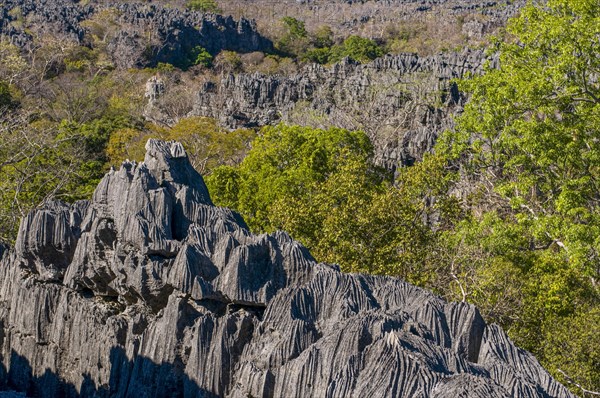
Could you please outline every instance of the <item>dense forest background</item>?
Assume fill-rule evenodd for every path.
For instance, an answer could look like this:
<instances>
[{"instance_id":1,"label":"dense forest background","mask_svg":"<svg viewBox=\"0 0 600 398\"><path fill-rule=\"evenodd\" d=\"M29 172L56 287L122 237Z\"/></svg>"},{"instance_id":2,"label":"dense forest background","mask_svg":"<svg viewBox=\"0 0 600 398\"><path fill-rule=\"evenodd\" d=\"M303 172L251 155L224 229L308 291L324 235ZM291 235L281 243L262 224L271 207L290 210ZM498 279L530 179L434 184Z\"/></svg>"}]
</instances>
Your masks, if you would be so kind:
<instances>
[{"instance_id":1,"label":"dense forest background","mask_svg":"<svg viewBox=\"0 0 600 398\"><path fill-rule=\"evenodd\" d=\"M121 9L108 6L79 20L85 40L45 30L19 5L8 9L0 45L0 239L5 245L14 243L20 218L50 198L69 202L89 198L103 174L126 158L142 161L146 139L157 138L182 141L194 165L204 176L215 203L238 210L255 233L283 229L307 246L318 261L337 263L346 271L393 275L432 290L447 299L476 303L487 321L500 324L518 345L532 352L555 377L581 396L600 389L600 122L600 3L596 0L551 0L546 3L527 6L501 30L494 26L495 37L468 37L437 32L434 24L408 20L386 25L373 36L353 34L352 30L287 16L269 29L262 27L263 51L237 51L194 44L165 54L150 45L140 50L140 62L124 67L114 55L113 40L123 30ZM312 62L330 66L347 57L363 64L390 52L415 51L425 55L464 46L487 46L491 61L483 73L456 83L470 99L452 129L441 134L434 149L412 166L391 170L375 165L373 144L364 132L280 124L259 128L226 129L215 119L190 116L190 89L229 73L290 74ZM148 101L147 82L156 76L174 88L158 99L169 123L147 118ZM223 12L232 6L208 0L193 0L171 6L203 13ZM138 26L140 36L155 41L153 26ZM25 32L29 41L20 44L7 31ZM463 16L452 21L463 24L474 18Z\"/></svg>"}]
</instances>

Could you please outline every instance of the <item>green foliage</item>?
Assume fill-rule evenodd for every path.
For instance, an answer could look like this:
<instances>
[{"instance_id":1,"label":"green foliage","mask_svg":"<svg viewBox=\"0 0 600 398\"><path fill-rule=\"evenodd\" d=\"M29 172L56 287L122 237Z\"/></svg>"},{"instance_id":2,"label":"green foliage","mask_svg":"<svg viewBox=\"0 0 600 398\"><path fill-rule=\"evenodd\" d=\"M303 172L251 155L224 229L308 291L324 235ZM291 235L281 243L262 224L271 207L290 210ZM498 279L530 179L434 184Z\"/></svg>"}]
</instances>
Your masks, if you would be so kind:
<instances>
[{"instance_id":1,"label":"green foliage","mask_svg":"<svg viewBox=\"0 0 600 398\"><path fill-rule=\"evenodd\" d=\"M198 65L207 68L212 67L213 57L205 48L199 45L186 48L182 55L171 61L173 64L165 63L158 63L156 69L162 71L169 73L173 71L175 67L185 71L194 66ZM153 51L150 47L148 51Z\"/></svg>"},{"instance_id":2,"label":"green foliage","mask_svg":"<svg viewBox=\"0 0 600 398\"><path fill-rule=\"evenodd\" d=\"M286 16L281 20L287 29L289 34L291 38L302 38L307 37L307 33L304 22L292 17Z\"/></svg>"},{"instance_id":3,"label":"green foliage","mask_svg":"<svg viewBox=\"0 0 600 398\"><path fill-rule=\"evenodd\" d=\"M316 30L311 36L311 43L313 47L307 49L301 58L305 61L315 62L321 64L326 64L330 61L331 55L331 48L334 44L333 33L330 27L326 25L323 25Z\"/></svg>"},{"instance_id":4,"label":"green foliage","mask_svg":"<svg viewBox=\"0 0 600 398\"><path fill-rule=\"evenodd\" d=\"M167 139L180 141L185 147L193 166L202 174L208 174L216 167L220 165L235 165L242 161L251 142L257 134L251 129L239 129L232 131L227 131L219 127L215 119L200 117L190 117L180 121L168 131Z\"/></svg>"},{"instance_id":5,"label":"green foliage","mask_svg":"<svg viewBox=\"0 0 600 398\"><path fill-rule=\"evenodd\" d=\"M220 13L221 11L218 6L215 0L190 0L186 3L186 7L191 10L196 11L207 13Z\"/></svg>"},{"instance_id":6,"label":"green foliage","mask_svg":"<svg viewBox=\"0 0 600 398\"><path fill-rule=\"evenodd\" d=\"M583 305L574 311L572 315L565 319L557 319L553 322L547 322L543 340L541 344L544 350L545 366L564 384L573 388L574 392L581 393L580 389L570 385L574 379L577 383L590 389L597 389L600 384L600 374L598 370L600 366L600 352L597 348L600 344L600 333L598 333L598 325L600 325L600 306ZM581 396L590 396L588 393ZM566 378L565 373L570 379Z\"/></svg>"},{"instance_id":7,"label":"green foliage","mask_svg":"<svg viewBox=\"0 0 600 398\"><path fill-rule=\"evenodd\" d=\"M591 5L593 1L573 2L550 1L548 10L531 6L524 9L521 17L510 23L507 31L519 38L519 43L500 43L501 65L500 70L489 70L482 76L464 83L463 88L474 94L459 122L458 133L453 139L474 155L473 166L484 169L492 176L495 190L500 197L506 200L519 219L529 220L534 246L563 246L567 262L590 276L597 276L598 246L595 236L600 226L596 204L600 196L596 181L600 176L600 170L596 166L600 157L600 99L600 89L594 77L600 65L600 60L596 55L600 49L597 35L600 31L599 10ZM465 137L476 137L472 142L465 141Z\"/></svg>"},{"instance_id":8,"label":"green foliage","mask_svg":"<svg viewBox=\"0 0 600 398\"><path fill-rule=\"evenodd\" d=\"M550 0L544 7L531 5L523 9L520 17L512 20L506 29L512 40L503 42L497 41L494 50L500 51L500 69L487 69L483 75L461 83L461 87L472 95L463 115L458 119L457 130L442 137L437 150L451 160L468 159L462 171L478 183L478 188L472 190L467 209L472 215L448 235L454 252L465 252L468 256L451 260L457 269L467 270L462 283L469 281L468 298L482 308L488 319L500 322L520 345L530 350L561 379L566 380L557 369L564 371L574 380L590 389L600 390L598 356L586 348L587 328L597 328L600 294L597 282L600 275L600 214L598 207L600 192L597 182L600 177L600 86L596 75L600 65L600 8L595 0ZM594 315L585 320L582 308ZM573 339L569 333L570 328L576 332Z\"/></svg>"},{"instance_id":9,"label":"green foliage","mask_svg":"<svg viewBox=\"0 0 600 398\"><path fill-rule=\"evenodd\" d=\"M283 33L277 41L275 46L281 53L296 57L303 61L316 62L322 64L338 62L345 57L349 57L360 62L368 62L384 54L384 50L374 41L370 39L354 35L349 36L340 44L335 44L333 37L333 32L329 26L325 25L320 27L315 31L310 33L306 30L304 22L292 17L285 17L281 20L283 27Z\"/></svg>"},{"instance_id":10,"label":"green foliage","mask_svg":"<svg viewBox=\"0 0 600 398\"><path fill-rule=\"evenodd\" d=\"M207 50L201 46L196 46L191 49L188 55L188 60L183 67L183 70L190 66L199 65L203 66L207 68L211 67L213 58L211 54Z\"/></svg>"},{"instance_id":11,"label":"green foliage","mask_svg":"<svg viewBox=\"0 0 600 398\"><path fill-rule=\"evenodd\" d=\"M257 230L271 231L279 227L270 218L270 207L275 201L284 197L302 196L306 194L314 183L323 182L329 174L338 170L345 159L342 155L344 148L349 148L349 154L366 160L372 151L368 138L362 133L353 133L339 129L322 130L292 126L279 125L275 127L267 127L262 130L260 136L253 142L251 151L239 166L240 186L237 209L244 214L249 225ZM213 187L221 182L209 178L206 182Z\"/></svg>"},{"instance_id":12,"label":"green foliage","mask_svg":"<svg viewBox=\"0 0 600 398\"><path fill-rule=\"evenodd\" d=\"M224 165L214 169L212 173L205 180L210 187L210 193L213 200L217 200L218 205L235 209L238 205L240 193L240 174L237 167Z\"/></svg>"},{"instance_id":13,"label":"green foliage","mask_svg":"<svg viewBox=\"0 0 600 398\"><path fill-rule=\"evenodd\" d=\"M150 125L144 129L128 128L122 128L111 134L106 150L109 161L112 165L117 165L125 159L142 161L145 153L145 145L148 139L155 138L166 140L177 140L183 144L193 166L202 174L210 174L215 167L223 165L234 165L241 162L250 144L256 134L253 130L245 129L239 129L232 131L226 131L219 127L214 119L202 117L192 117L183 119L171 128L166 128Z\"/></svg>"},{"instance_id":14,"label":"green foliage","mask_svg":"<svg viewBox=\"0 0 600 398\"><path fill-rule=\"evenodd\" d=\"M97 126L78 126L66 124L59 125L49 121L41 120L26 126L0 124L1 157L3 161L0 165L0 172L3 177L0 183L0 240L10 242L15 239L20 217L26 214L30 209L51 198L58 198L69 201L89 198L104 173L104 163L99 154L93 152L99 144L100 137L103 133L97 130Z\"/></svg>"},{"instance_id":15,"label":"green foliage","mask_svg":"<svg viewBox=\"0 0 600 398\"><path fill-rule=\"evenodd\" d=\"M6 82L2 80L0 80L0 109L7 107L13 104L13 100L12 95L9 84Z\"/></svg>"},{"instance_id":16,"label":"green foliage","mask_svg":"<svg viewBox=\"0 0 600 398\"><path fill-rule=\"evenodd\" d=\"M213 57L207 50L200 46L195 46L192 51L191 56L194 65L201 65L208 68L212 65L212 61Z\"/></svg>"},{"instance_id":17,"label":"green foliage","mask_svg":"<svg viewBox=\"0 0 600 398\"><path fill-rule=\"evenodd\" d=\"M215 203L237 209L255 232L269 232L282 228L307 246L318 260L340 264L345 271L358 271L405 276L413 281L426 280L433 273L420 267L428 256L428 245L436 235L423 220L435 212L445 212L441 200L439 206L427 206L422 197L443 191L443 185L451 180L450 176L441 174L441 161L427 162L428 169L416 168L403 172L397 186L391 186L390 176L372 164L372 147L365 133L334 128L323 130L305 127L280 125L263 129L260 136L253 143L252 149L238 167L219 167L205 179Z\"/></svg>"},{"instance_id":18,"label":"green foliage","mask_svg":"<svg viewBox=\"0 0 600 398\"><path fill-rule=\"evenodd\" d=\"M86 29L86 34L89 34L94 43L94 48L102 48L117 35L121 27L118 20L120 13L115 7L107 7L94 13L90 18L80 22L81 26Z\"/></svg>"},{"instance_id":19,"label":"green foliage","mask_svg":"<svg viewBox=\"0 0 600 398\"><path fill-rule=\"evenodd\" d=\"M0 40L0 79L4 81L8 84L14 84L15 81L25 75L30 68L25 59L21 55L19 50L15 45L7 44L9 41Z\"/></svg>"},{"instance_id":20,"label":"green foliage","mask_svg":"<svg viewBox=\"0 0 600 398\"><path fill-rule=\"evenodd\" d=\"M331 57L331 48L314 48L307 50L303 57L303 60L317 63L322 64L328 64Z\"/></svg>"},{"instance_id":21,"label":"green foliage","mask_svg":"<svg viewBox=\"0 0 600 398\"><path fill-rule=\"evenodd\" d=\"M373 173L372 167L360 157L349 151L344 151L339 154L345 159L334 170L319 176L299 193L288 193L275 198L273 204L266 208L272 224L287 231L310 248L313 255L320 260L340 264L346 271L360 271L381 272L381 266L387 262L389 253L386 249L388 238L394 235L382 233L389 224L376 224L375 216L385 213L378 210L390 202L383 199L382 195L385 189L377 175Z\"/></svg>"},{"instance_id":22,"label":"green foliage","mask_svg":"<svg viewBox=\"0 0 600 398\"><path fill-rule=\"evenodd\" d=\"M172 64L159 62L156 67L156 69L158 72L165 73L171 73L175 71L175 67Z\"/></svg>"},{"instance_id":23,"label":"green foliage","mask_svg":"<svg viewBox=\"0 0 600 398\"><path fill-rule=\"evenodd\" d=\"M333 32L331 28L327 25L323 25L316 30L312 36L312 44L317 48L326 48L330 47L334 45Z\"/></svg>"},{"instance_id":24,"label":"green foliage","mask_svg":"<svg viewBox=\"0 0 600 398\"><path fill-rule=\"evenodd\" d=\"M331 45L331 47L317 47L306 50L302 57L305 60L322 64L338 62L347 57L359 62L364 63L368 62L384 54L384 50L373 40L354 35L348 37L342 44L336 45ZM332 43L331 37L329 40L318 41L319 44L328 43Z\"/></svg>"},{"instance_id":25,"label":"green foliage","mask_svg":"<svg viewBox=\"0 0 600 398\"><path fill-rule=\"evenodd\" d=\"M344 42L339 52L334 52L333 56L335 59L345 57L349 57L360 62L367 62L383 55L383 50L372 40L358 36L353 35L348 37Z\"/></svg>"},{"instance_id":26,"label":"green foliage","mask_svg":"<svg viewBox=\"0 0 600 398\"><path fill-rule=\"evenodd\" d=\"M275 47L284 54L297 56L303 54L307 49L310 43L304 22L292 17L285 17L281 19L283 26L284 33L275 44Z\"/></svg>"},{"instance_id":27,"label":"green foliage","mask_svg":"<svg viewBox=\"0 0 600 398\"><path fill-rule=\"evenodd\" d=\"M106 153L109 163L114 166L118 166L123 161L128 159L131 160L142 161L145 153L144 149L145 141L141 142L147 137L140 131L132 128L123 128L115 131L111 134L107 144ZM149 136L146 138L159 138Z\"/></svg>"},{"instance_id":28,"label":"green foliage","mask_svg":"<svg viewBox=\"0 0 600 398\"><path fill-rule=\"evenodd\" d=\"M71 49L71 50L64 60L67 71L83 71L91 67L92 64L97 60L98 54L91 49L87 47L82 46L78 46Z\"/></svg>"},{"instance_id":29,"label":"green foliage","mask_svg":"<svg viewBox=\"0 0 600 398\"><path fill-rule=\"evenodd\" d=\"M43 82L47 94L37 99L30 94L22 94L9 86L9 94L16 92L21 103L2 115L0 122L0 173L3 177L0 183L0 220L1 240L10 242L14 240L20 217L45 200L56 198L68 201L89 198L106 169L105 148L111 134L116 130L136 125L132 111L136 106L130 83L121 80L118 84L106 75L89 76L86 70L69 72L50 81ZM11 96L11 103L15 104L15 96Z\"/></svg>"},{"instance_id":30,"label":"green foliage","mask_svg":"<svg viewBox=\"0 0 600 398\"><path fill-rule=\"evenodd\" d=\"M231 72L239 72L243 70L243 63L241 58L239 54L233 51L224 50L219 53L215 59L215 66L220 69L224 71Z\"/></svg>"}]
</instances>

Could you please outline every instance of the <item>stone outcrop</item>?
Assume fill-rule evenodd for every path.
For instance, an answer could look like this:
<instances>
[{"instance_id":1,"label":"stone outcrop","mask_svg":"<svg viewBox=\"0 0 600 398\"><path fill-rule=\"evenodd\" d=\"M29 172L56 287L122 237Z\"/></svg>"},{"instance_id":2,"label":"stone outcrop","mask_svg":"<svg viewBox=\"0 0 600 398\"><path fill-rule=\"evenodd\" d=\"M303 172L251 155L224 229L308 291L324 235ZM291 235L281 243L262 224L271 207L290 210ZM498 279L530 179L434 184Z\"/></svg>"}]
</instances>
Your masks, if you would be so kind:
<instances>
[{"instance_id":1,"label":"stone outcrop","mask_svg":"<svg viewBox=\"0 0 600 398\"><path fill-rule=\"evenodd\" d=\"M253 236L236 213L213 205L200 175L191 166L181 144L150 140L144 163L124 162L120 169L108 172L90 200L69 205L52 201L23 219L15 247L0 250L0 383L7 389L52 397L162 397L169 396L192 397L417 397L572 397L565 387L553 380L531 354L516 347L499 327L486 324L475 307L464 303L447 303L431 293L394 278L341 273L336 266L316 263L304 247L283 232Z\"/></svg>"},{"instance_id":2,"label":"stone outcrop","mask_svg":"<svg viewBox=\"0 0 600 398\"><path fill-rule=\"evenodd\" d=\"M527 2L523 0L350 0L283 0L275 2L267 0L230 0L219 4L225 13L239 14L241 9L245 17L259 21L263 27L277 24L282 15L297 16L304 21L309 30L316 29L320 26L327 25L342 36L353 34L378 38L386 35L386 28L404 28L407 24L409 28L426 29L428 39L438 40L445 39L449 36L464 34L468 40L473 39L472 45L483 36L495 32L497 28L503 26L508 18L514 15Z\"/></svg>"},{"instance_id":3,"label":"stone outcrop","mask_svg":"<svg viewBox=\"0 0 600 398\"><path fill-rule=\"evenodd\" d=\"M174 8L168 8L158 3L147 4L122 2L101 1L81 2L74 0L6 0L0 6L0 33L8 37L12 42L20 47L25 48L33 45L33 35L56 37L57 40L71 40L81 45L94 47L93 34L99 34L93 30L95 18L104 36L105 44L115 66L121 68L153 66L160 62L186 67L193 63L195 47L203 47L213 55L224 49L241 52L264 51L272 51L273 47L272 43L257 32L255 24L243 18L235 20L230 16L184 11Z\"/></svg>"},{"instance_id":4,"label":"stone outcrop","mask_svg":"<svg viewBox=\"0 0 600 398\"><path fill-rule=\"evenodd\" d=\"M452 79L464 77L466 73L479 73L485 61L484 52L466 50L460 53L450 53L429 57L420 57L415 54L388 55L366 64L359 64L347 59L330 67L312 64L293 76L269 76L258 74L228 74L216 83L206 83L198 94L192 114L216 118L224 125L230 128L267 125L282 121L317 127L335 126L350 129L362 129L369 135L375 147L376 161L380 164L392 169L398 165L409 165L420 159L425 151L431 149L439 132L453 127L452 116L461 111L466 98L458 90Z\"/></svg>"},{"instance_id":5,"label":"stone outcrop","mask_svg":"<svg viewBox=\"0 0 600 398\"><path fill-rule=\"evenodd\" d=\"M426 57L409 54L385 57L361 66L348 59L331 67L308 65L298 73L290 76L272 76L241 74L224 76L217 81L204 84L199 91L192 114L218 118L226 128L258 126L283 121L320 127L335 126L366 131L374 143L377 163L391 169L418 161L424 152L431 149L439 132L452 127L452 116L461 111L464 99L449 79L463 76L466 71L478 73L483 62L483 51L465 51L458 53L449 53ZM214 55L223 50L242 52L273 52L273 44L257 32L255 23L242 18L236 20L229 16L197 13L164 6L159 2L142 3L95 0L80 2L73 0L6 0L0 4L0 33L25 50L35 46L34 37L53 37L61 41L71 41L90 48L96 46L107 51L113 66L124 68L155 66L159 63L169 63L185 69L194 63L201 46ZM376 25L383 31L390 16L395 24L400 17L419 20L430 14L443 21L456 21L468 14L478 15L461 23L462 36L479 38L501 25L523 5L523 1L397 0L354 2L329 0L317 2L254 2L250 5L241 3L231 9L233 3L224 5L232 14L235 10L258 11L283 7L288 15L288 8L299 7L308 18L335 14L340 7L349 7L359 13L350 21L343 22L353 33L355 23ZM146 107L145 116L152 121L169 126L177 121L158 105ZM59 62L48 69L57 74L66 66ZM149 96L151 102L155 100L157 91ZM270 19L283 13L270 13Z\"/></svg>"}]
</instances>

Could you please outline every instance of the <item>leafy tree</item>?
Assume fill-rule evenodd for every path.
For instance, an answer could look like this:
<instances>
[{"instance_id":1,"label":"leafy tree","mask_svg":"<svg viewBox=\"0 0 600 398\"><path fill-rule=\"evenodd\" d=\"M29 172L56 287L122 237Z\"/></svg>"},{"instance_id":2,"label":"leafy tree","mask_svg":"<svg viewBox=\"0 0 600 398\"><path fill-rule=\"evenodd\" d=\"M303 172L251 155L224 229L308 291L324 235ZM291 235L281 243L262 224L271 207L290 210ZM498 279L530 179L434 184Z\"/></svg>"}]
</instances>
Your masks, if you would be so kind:
<instances>
[{"instance_id":1,"label":"leafy tree","mask_svg":"<svg viewBox=\"0 0 600 398\"><path fill-rule=\"evenodd\" d=\"M305 127L280 125L263 129L247 156L238 167L217 167L206 180L214 202L239 210L251 228L258 232L284 229L307 246L319 261L339 263L345 271L358 271L401 276L416 282L428 281L435 273L432 268L423 266L429 256L429 246L438 233L429 228L427 220L435 213L446 217L444 206L450 200L440 200L437 206L431 206L423 199L443 192L453 176L443 175L443 162L439 160L427 162L427 168L416 167L403 172L396 185L392 186L390 176L372 164L372 147L365 133L334 128L323 130Z\"/></svg>"},{"instance_id":2,"label":"leafy tree","mask_svg":"<svg viewBox=\"0 0 600 398\"><path fill-rule=\"evenodd\" d=\"M196 11L207 13L207 12L214 13L220 13L221 11L217 4L214 0L190 0L186 3L186 7L191 10Z\"/></svg>"},{"instance_id":3,"label":"leafy tree","mask_svg":"<svg viewBox=\"0 0 600 398\"><path fill-rule=\"evenodd\" d=\"M598 209L600 168L600 87L597 76L600 69L600 8L595 0L550 0L543 6L529 5L507 26L508 40L496 42L494 50L500 53L500 69L487 68L484 74L462 83L462 88L473 94L457 124L457 131L442 138L437 151L451 159L462 159L462 172L478 184L470 189L468 221L460 224L451 236L455 246L468 255L458 261L473 285L468 298L481 306L492 320L499 320L519 344L529 349L565 383L569 378L591 389L600 390L598 360L594 353L576 344L583 344L584 336L572 341L567 329L582 331L593 325L582 317L581 308L594 314L600 304L598 284L600 272L600 213ZM509 289L508 297L501 297L504 287L516 285L519 290Z\"/></svg>"},{"instance_id":4,"label":"leafy tree","mask_svg":"<svg viewBox=\"0 0 600 398\"><path fill-rule=\"evenodd\" d=\"M21 55L19 50L15 45L9 44L3 40L0 43L0 78L9 85L15 84L19 80L28 74L29 67L26 60Z\"/></svg>"},{"instance_id":5,"label":"leafy tree","mask_svg":"<svg viewBox=\"0 0 600 398\"><path fill-rule=\"evenodd\" d=\"M307 49L310 43L304 22L292 17L285 17L280 20L282 21L284 32L281 38L276 43L276 48L285 54L298 56L304 53Z\"/></svg>"},{"instance_id":6,"label":"leafy tree","mask_svg":"<svg viewBox=\"0 0 600 398\"><path fill-rule=\"evenodd\" d=\"M330 26L326 25L321 25L312 35L312 44L317 48L327 48L333 46L334 43L333 38L333 32Z\"/></svg>"},{"instance_id":7,"label":"leafy tree","mask_svg":"<svg viewBox=\"0 0 600 398\"><path fill-rule=\"evenodd\" d=\"M19 120L5 119L0 125L0 173L3 177L0 183L0 240L11 243L15 238L20 219L32 208L49 199L56 198L71 201L90 197L105 170L102 158L96 153L91 153L95 144L95 132L59 124L46 120L41 120L26 124Z\"/></svg>"},{"instance_id":8,"label":"leafy tree","mask_svg":"<svg viewBox=\"0 0 600 398\"><path fill-rule=\"evenodd\" d=\"M245 129L239 129L229 132L219 127L214 119L202 117L192 117L183 119L171 128L166 128L148 124L145 129L123 128L114 132L110 137L106 151L110 164L117 165L125 159L142 161L145 154L145 145L148 139L155 138L166 140L176 140L181 142L184 146L192 164L199 172L205 175L211 173L215 167L223 165L235 165L241 162L249 147L250 143L256 134L253 130Z\"/></svg>"},{"instance_id":9,"label":"leafy tree","mask_svg":"<svg viewBox=\"0 0 600 398\"><path fill-rule=\"evenodd\" d=\"M252 149L239 166L240 188L236 208L246 216L246 221L256 230L271 231L279 227L272 222L270 208L275 201L284 197L303 196L310 192L310 187L316 182L324 182L329 174L339 169L346 158L342 154L346 147L351 155L365 160L371 155L372 149L370 142L364 133L354 132L333 128L327 131L296 126L280 126L263 128L260 136L252 143ZM207 183L212 187L228 183L208 178Z\"/></svg>"},{"instance_id":10,"label":"leafy tree","mask_svg":"<svg viewBox=\"0 0 600 398\"><path fill-rule=\"evenodd\" d=\"M216 167L222 165L235 165L241 162L250 146L250 142L256 137L254 130L246 129L239 129L231 131L227 131L219 127L215 119L200 117L184 118L167 133L167 139L176 140L182 142L187 151L193 166L201 173L205 175L210 173Z\"/></svg>"},{"instance_id":11,"label":"leafy tree","mask_svg":"<svg viewBox=\"0 0 600 398\"><path fill-rule=\"evenodd\" d=\"M241 58L239 54L233 51L224 50L219 53L215 59L215 66L219 69L224 72L241 72L243 69L243 63Z\"/></svg>"},{"instance_id":12,"label":"leafy tree","mask_svg":"<svg viewBox=\"0 0 600 398\"><path fill-rule=\"evenodd\" d=\"M431 161L426 168L415 168L404 171L394 186L369 162L343 155L346 159L336 171L328 175L325 181L314 184L308 195L283 197L272 208L272 217L286 230L309 247L318 260L340 264L343 270L349 272L364 272L397 276L420 285L432 285L437 273L435 258L430 251L435 244L438 232L430 227L428 221L435 213L445 219L448 215L443 206L450 203L442 200L435 207L423 199L441 191L448 180L435 170L439 163Z\"/></svg>"},{"instance_id":13,"label":"leafy tree","mask_svg":"<svg viewBox=\"0 0 600 398\"><path fill-rule=\"evenodd\" d=\"M81 22L81 26L86 29L86 33L90 35L95 48L102 48L116 36L121 28L121 27L118 21L119 15L119 11L113 7L107 7L92 14L89 19L87 19Z\"/></svg>"},{"instance_id":14,"label":"leafy tree","mask_svg":"<svg viewBox=\"0 0 600 398\"><path fill-rule=\"evenodd\" d=\"M332 52L330 48L315 48L307 50L303 57L304 60L321 64L327 64L332 56Z\"/></svg>"},{"instance_id":15,"label":"leafy tree","mask_svg":"<svg viewBox=\"0 0 600 398\"><path fill-rule=\"evenodd\" d=\"M0 110L1 108L9 106L13 104L13 100L11 91L8 83L2 80L0 80Z\"/></svg>"},{"instance_id":16,"label":"leafy tree","mask_svg":"<svg viewBox=\"0 0 600 398\"><path fill-rule=\"evenodd\" d=\"M19 107L13 106L9 112L0 113L0 173L2 177L0 184L0 220L1 240L10 242L14 240L19 219L32 208L51 198L58 198L68 201L89 198L106 169L106 145L112 133L119 129L136 125L134 95L130 95L130 88L137 83L120 79L118 87L111 77L103 74L91 77L86 71L72 71L51 80L36 81L40 76L23 75L26 79L15 78L13 85L8 86L11 105L18 101ZM23 86L23 92L12 87Z\"/></svg>"},{"instance_id":17,"label":"leafy tree","mask_svg":"<svg viewBox=\"0 0 600 398\"><path fill-rule=\"evenodd\" d=\"M213 56L204 48L200 46L195 46L192 50L190 54L191 65L201 65L208 68L212 65Z\"/></svg>"},{"instance_id":18,"label":"leafy tree","mask_svg":"<svg viewBox=\"0 0 600 398\"><path fill-rule=\"evenodd\" d=\"M173 66L187 72L188 69L197 65L207 68L212 67L213 59L213 55L205 48L199 45L193 46L185 46L182 53L167 63L157 63L157 69L169 72L173 72L169 66L169 62Z\"/></svg>"},{"instance_id":19,"label":"leafy tree","mask_svg":"<svg viewBox=\"0 0 600 398\"><path fill-rule=\"evenodd\" d=\"M146 138L149 139L158 137L147 137L142 131L131 128L123 128L115 131L111 134L107 145L106 152L110 165L117 166L123 161L128 159L131 160L142 161L145 153L144 148Z\"/></svg>"},{"instance_id":20,"label":"leafy tree","mask_svg":"<svg viewBox=\"0 0 600 398\"><path fill-rule=\"evenodd\" d=\"M342 44L334 45L331 38L323 41L318 40L314 42L315 47L306 49L302 56L303 60L322 64L338 62L346 56L356 61L363 63L368 62L383 55L385 51L375 41L358 36L353 35L348 37ZM332 43L330 47L320 45L325 43Z\"/></svg>"},{"instance_id":21,"label":"leafy tree","mask_svg":"<svg viewBox=\"0 0 600 398\"><path fill-rule=\"evenodd\" d=\"M293 38L302 38L307 37L307 33L304 22L292 17L286 16L281 20L288 31L288 34Z\"/></svg>"},{"instance_id":22,"label":"leafy tree","mask_svg":"<svg viewBox=\"0 0 600 398\"><path fill-rule=\"evenodd\" d=\"M344 41L343 46L344 50L343 53L344 55L361 62L367 62L383 55L383 50L372 40L358 36L350 36Z\"/></svg>"},{"instance_id":23,"label":"leafy tree","mask_svg":"<svg viewBox=\"0 0 600 398\"><path fill-rule=\"evenodd\" d=\"M240 177L239 168L231 166L224 165L214 169L212 173L205 178L205 182L210 186L210 190L211 198L220 206L226 207L234 209L238 207L240 192Z\"/></svg>"},{"instance_id":24,"label":"leafy tree","mask_svg":"<svg viewBox=\"0 0 600 398\"><path fill-rule=\"evenodd\" d=\"M330 27L326 25L323 25L316 30L311 36L311 43L314 47L307 49L305 53L301 57L305 61L315 62L321 64L327 64L332 56L332 52L331 48L334 44L333 33Z\"/></svg>"},{"instance_id":25,"label":"leafy tree","mask_svg":"<svg viewBox=\"0 0 600 398\"><path fill-rule=\"evenodd\" d=\"M545 335L543 343L546 360L545 364L549 370L558 375L563 376L566 385L571 387L574 391L585 397L594 396L588 393L591 388L596 390L600 383L600 376L598 370L600 363L600 352L597 348L600 344L600 335L597 331L600 324L600 306L583 305L576 309L569 322L558 322L551 327ZM584 391L580 387L582 387L589 391ZM573 384L578 383L579 387Z\"/></svg>"}]
</instances>

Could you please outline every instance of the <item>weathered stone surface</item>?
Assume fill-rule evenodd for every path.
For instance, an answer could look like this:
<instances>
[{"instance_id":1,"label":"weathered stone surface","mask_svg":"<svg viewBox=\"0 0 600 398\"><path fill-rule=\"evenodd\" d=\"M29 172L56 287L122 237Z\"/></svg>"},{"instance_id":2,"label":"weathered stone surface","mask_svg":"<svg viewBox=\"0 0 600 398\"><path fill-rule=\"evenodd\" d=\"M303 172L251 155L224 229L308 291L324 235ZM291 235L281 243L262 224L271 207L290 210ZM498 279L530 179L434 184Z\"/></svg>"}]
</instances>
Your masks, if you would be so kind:
<instances>
[{"instance_id":1,"label":"weathered stone surface","mask_svg":"<svg viewBox=\"0 0 600 398\"><path fill-rule=\"evenodd\" d=\"M377 162L391 169L399 165L409 165L420 159L424 152L432 148L439 132L453 127L452 116L461 111L466 97L458 90L452 79L463 77L467 73L481 72L485 59L483 51L466 50L460 53L450 53L427 57L420 57L414 54L389 55L361 65L347 59L330 67L310 64L297 74L290 76L251 74L229 74L219 82L205 84L198 94L192 114L216 118L224 125L230 128L267 125L282 121L317 127L335 126L350 129L362 129L369 135L375 147Z\"/></svg>"},{"instance_id":2,"label":"weathered stone surface","mask_svg":"<svg viewBox=\"0 0 600 398\"><path fill-rule=\"evenodd\" d=\"M161 3L151 4L110 1L91 1L81 2L74 0L6 0L0 4L0 33L7 36L12 42L20 47L27 47L33 45L32 30L37 34L54 36L59 40L71 40L81 45L93 46L92 34L85 28L83 22L94 18L103 11L112 10L113 21L104 21L104 30L115 29L114 35L108 36L107 49L115 66L122 68L142 67L155 65L159 62L166 62L184 67L193 61L193 47L200 46L215 54L224 49L241 52L262 51L271 51L273 47L271 42L259 34L254 23L245 19L235 20L230 16L198 13L165 7Z\"/></svg>"},{"instance_id":3,"label":"weathered stone surface","mask_svg":"<svg viewBox=\"0 0 600 398\"><path fill-rule=\"evenodd\" d=\"M242 8L244 16L259 21L263 27L277 24L282 15L297 16L305 23L308 29L312 31L323 25L328 25L341 36L355 34L377 38L384 36L395 28L405 29L409 32L413 29L423 29L427 31L426 39L435 41L449 38L462 32L469 39L479 40L482 36L493 32L520 9L527 2L523 0L345 0L282 0L275 2L268 0L230 0L219 4L225 13L239 14ZM455 37L454 40L466 40L461 38Z\"/></svg>"},{"instance_id":4,"label":"weathered stone surface","mask_svg":"<svg viewBox=\"0 0 600 398\"><path fill-rule=\"evenodd\" d=\"M0 250L0 385L8 389L51 397L78 396L93 397L312 397L419 397L572 397L564 387L552 379L532 355L514 346L499 327L486 324L475 307L462 303L447 303L431 293L394 278L341 273L337 267L316 263L304 247L283 232L258 236L250 233L237 213L213 206L201 177L193 170L180 144L150 140L144 163L124 163L119 171L110 171L98 186L91 201L73 204L51 203L27 216L22 222L16 248Z\"/></svg>"}]
</instances>

